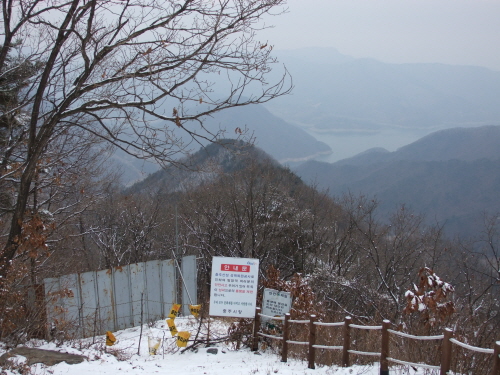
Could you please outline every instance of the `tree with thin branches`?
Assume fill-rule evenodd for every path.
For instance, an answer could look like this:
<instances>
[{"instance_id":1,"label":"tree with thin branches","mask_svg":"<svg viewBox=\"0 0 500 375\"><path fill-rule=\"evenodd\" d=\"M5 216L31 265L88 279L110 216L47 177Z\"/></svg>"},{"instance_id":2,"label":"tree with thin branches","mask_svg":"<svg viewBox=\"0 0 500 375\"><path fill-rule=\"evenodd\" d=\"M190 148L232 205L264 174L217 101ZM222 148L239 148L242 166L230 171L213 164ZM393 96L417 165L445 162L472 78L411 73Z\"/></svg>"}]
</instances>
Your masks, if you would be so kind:
<instances>
[{"instance_id":1,"label":"tree with thin branches","mask_svg":"<svg viewBox=\"0 0 500 375\"><path fill-rule=\"evenodd\" d=\"M35 0L21 1L3 0L1 22L3 44L0 49L0 80L16 66L37 66L24 81L13 105L1 108L0 117L14 117L22 130L17 133L16 154L3 149L0 181L9 179L14 187L10 218L2 230L4 241L0 256L0 279L5 277L21 244L23 224L32 212L32 195L37 174L45 168L47 150L60 137L79 132L82 136L104 141L130 155L144 159L153 159L162 164L176 164L179 156L191 150L191 146L218 141L221 132L204 128L203 118L228 108L265 102L288 92L291 86L286 73L276 82L268 83L266 78L274 62L268 42L258 42L256 32L265 26L262 18L274 10L281 13L284 0L59 0L50 1Z\"/></svg>"}]
</instances>

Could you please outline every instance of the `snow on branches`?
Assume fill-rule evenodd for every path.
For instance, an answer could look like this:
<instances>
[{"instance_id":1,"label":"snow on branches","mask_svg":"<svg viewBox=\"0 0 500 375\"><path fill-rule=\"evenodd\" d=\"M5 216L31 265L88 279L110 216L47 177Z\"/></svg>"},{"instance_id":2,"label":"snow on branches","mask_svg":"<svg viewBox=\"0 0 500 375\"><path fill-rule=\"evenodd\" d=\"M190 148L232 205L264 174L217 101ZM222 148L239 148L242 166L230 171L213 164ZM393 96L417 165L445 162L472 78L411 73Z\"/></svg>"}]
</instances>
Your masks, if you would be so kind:
<instances>
[{"instance_id":1,"label":"snow on branches","mask_svg":"<svg viewBox=\"0 0 500 375\"><path fill-rule=\"evenodd\" d=\"M404 310L405 313L410 314L414 312L420 313L423 320L429 325L434 326L444 320L455 312L454 303L448 299L454 291L454 287L450 284L441 280L430 268L424 266L418 273L420 281L418 286L413 283L413 290L406 291L405 296L407 299L407 305Z\"/></svg>"}]
</instances>

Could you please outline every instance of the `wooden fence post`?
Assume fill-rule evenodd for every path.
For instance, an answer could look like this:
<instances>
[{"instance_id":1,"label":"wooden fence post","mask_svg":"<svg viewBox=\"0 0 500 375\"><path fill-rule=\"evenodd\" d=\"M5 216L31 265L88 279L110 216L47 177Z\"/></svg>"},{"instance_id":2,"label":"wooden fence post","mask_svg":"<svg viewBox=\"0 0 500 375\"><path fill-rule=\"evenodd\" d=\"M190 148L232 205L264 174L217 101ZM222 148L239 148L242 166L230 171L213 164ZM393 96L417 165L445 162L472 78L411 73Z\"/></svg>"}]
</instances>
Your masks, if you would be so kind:
<instances>
[{"instance_id":1,"label":"wooden fence post","mask_svg":"<svg viewBox=\"0 0 500 375\"><path fill-rule=\"evenodd\" d=\"M442 355L440 371L440 375L446 375L449 371L451 367L451 360L452 344L450 340L453 336L453 332L450 328L446 328L444 332L444 336L442 344Z\"/></svg>"},{"instance_id":2,"label":"wooden fence post","mask_svg":"<svg viewBox=\"0 0 500 375\"><path fill-rule=\"evenodd\" d=\"M309 343L308 368L311 369L315 369L315 350L314 346L316 343L316 326L314 323L316 320L316 315L310 315L309 332Z\"/></svg>"},{"instance_id":3,"label":"wooden fence post","mask_svg":"<svg viewBox=\"0 0 500 375\"><path fill-rule=\"evenodd\" d=\"M494 359L493 366L492 375L499 375L500 373L500 341L496 341L494 346L493 361Z\"/></svg>"},{"instance_id":4,"label":"wooden fence post","mask_svg":"<svg viewBox=\"0 0 500 375\"><path fill-rule=\"evenodd\" d=\"M261 308L257 306L254 320L253 335L252 351L258 351L258 347L259 343L258 333L260 326L260 316Z\"/></svg>"},{"instance_id":5,"label":"wooden fence post","mask_svg":"<svg viewBox=\"0 0 500 375\"><path fill-rule=\"evenodd\" d=\"M348 315L345 319L344 326L344 338L343 347L342 366L345 367L349 367L350 365L349 359L350 341L350 326L352 319Z\"/></svg>"},{"instance_id":6,"label":"wooden fence post","mask_svg":"<svg viewBox=\"0 0 500 375\"><path fill-rule=\"evenodd\" d=\"M388 362L387 358L389 357L389 334L388 330L391 326L391 322L388 320L383 320L382 326L381 343L381 348L380 371L380 375L389 375L389 369Z\"/></svg>"},{"instance_id":7,"label":"wooden fence post","mask_svg":"<svg viewBox=\"0 0 500 375\"><path fill-rule=\"evenodd\" d=\"M289 333L289 325L290 313L286 313L285 316L283 331L283 336L282 357L282 362L287 362L288 347Z\"/></svg>"}]
</instances>

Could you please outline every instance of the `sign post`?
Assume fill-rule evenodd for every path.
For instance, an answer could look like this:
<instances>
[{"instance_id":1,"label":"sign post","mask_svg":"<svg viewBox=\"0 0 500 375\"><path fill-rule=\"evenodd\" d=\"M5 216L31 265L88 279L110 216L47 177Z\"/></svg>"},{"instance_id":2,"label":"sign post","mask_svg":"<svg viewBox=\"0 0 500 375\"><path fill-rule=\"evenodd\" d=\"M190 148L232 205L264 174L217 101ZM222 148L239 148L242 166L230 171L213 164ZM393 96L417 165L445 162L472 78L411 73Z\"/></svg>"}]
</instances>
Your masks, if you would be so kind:
<instances>
[{"instance_id":1,"label":"sign post","mask_svg":"<svg viewBox=\"0 0 500 375\"><path fill-rule=\"evenodd\" d=\"M210 307L209 312L210 316L217 316L247 318L253 318L255 314L258 283L259 260L246 258L218 257L213 257L212 265Z\"/></svg>"}]
</instances>

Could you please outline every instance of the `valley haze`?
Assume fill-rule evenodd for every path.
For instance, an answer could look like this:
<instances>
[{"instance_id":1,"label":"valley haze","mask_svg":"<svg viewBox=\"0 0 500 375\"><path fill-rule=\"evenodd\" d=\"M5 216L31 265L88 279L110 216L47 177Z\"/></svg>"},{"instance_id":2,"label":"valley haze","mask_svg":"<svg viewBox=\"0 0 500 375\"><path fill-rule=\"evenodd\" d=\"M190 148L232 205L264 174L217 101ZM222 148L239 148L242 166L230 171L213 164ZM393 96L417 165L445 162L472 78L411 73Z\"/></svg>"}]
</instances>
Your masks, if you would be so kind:
<instances>
[{"instance_id":1,"label":"valley haze","mask_svg":"<svg viewBox=\"0 0 500 375\"><path fill-rule=\"evenodd\" d=\"M349 191L378 198L381 214L385 218L399 205L406 205L416 212L427 216L427 222L445 224L450 235L473 236L481 227L484 215L500 209L496 202L499 191L498 173L500 156L493 151L485 154L485 150L500 149L500 71L480 66L422 62L385 62L371 58L349 56L332 47L305 47L273 51L280 63L273 67L270 80L277 79L287 70L293 78L294 89L291 94L277 98L263 105L233 108L207 119L206 126L213 131L224 129L226 138L239 138L238 128L243 129L259 148L282 164L287 164L306 182L328 191L333 195L340 195ZM127 185L157 170L157 166L124 158ZM415 155L426 155L425 160Z\"/></svg>"},{"instance_id":2,"label":"valley haze","mask_svg":"<svg viewBox=\"0 0 500 375\"><path fill-rule=\"evenodd\" d=\"M332 154L319 160L333 162L350 157L374 147L381 147L394 151L435 131L457 127L472 127L500 124L500 72L481 67L438 64L401 64L385 63L372 59L350 57L342 54L333 48L304 48L293 50L275 52L293 77L294 87L293 93L265 104L272 113L290 123L303 129L332 148Z\"/></svg>"}]
</instances>

